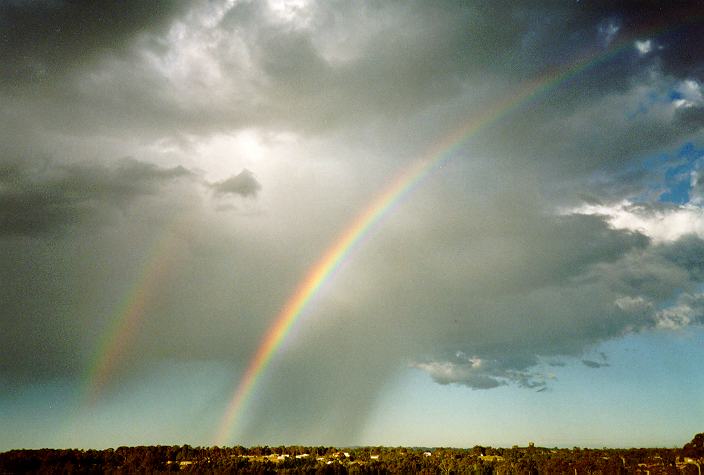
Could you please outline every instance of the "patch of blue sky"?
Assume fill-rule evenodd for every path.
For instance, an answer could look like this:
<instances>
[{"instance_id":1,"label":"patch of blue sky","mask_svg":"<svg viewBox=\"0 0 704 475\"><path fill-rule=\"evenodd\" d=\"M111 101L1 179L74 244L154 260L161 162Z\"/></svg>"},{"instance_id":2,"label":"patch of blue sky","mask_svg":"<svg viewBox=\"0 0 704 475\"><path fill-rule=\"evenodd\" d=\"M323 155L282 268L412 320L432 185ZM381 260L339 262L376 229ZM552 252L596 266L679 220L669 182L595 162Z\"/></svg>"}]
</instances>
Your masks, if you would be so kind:
<instances>
[{"instance_id":1,"label":"patch of blue sky","mask_svg":"<svg viewBox=\"0 0 704 475\"><path fill-rule=\"evenodd\" d=\"M676 101L684 98L683 94L679 91L674 89L669 91L668 97L671 103Z\"/></svg>"},{"instance_id":2,"label":"patch of blue sky","mask_svg":"<svg viewBox=\"0 0 704 475\"><path fill-rule=\"evenodd\" d=\"M675 151L657 153L626 164L617 176L618 180L624 180L642 175L642 192L637 195L629 197L630 202L643 203L655 201L662 203L669 203L677 205L688 204L691 198L692 172L704 168L704 148L698 148L693 142L687 142Z\"/></svg>"},{"instance_id":3,"label":"patch of blue sky","mask_svg":"<svg viewBox=\"0 0 704 475\"><path fill-rule=\"evenodd\" d=\"M677 148L663 150L647 155L636 157L621 164L618 170L612 171L601 170L594 172L590 178L590 185L596 190L600 190L601 196L609 202L609 196L618 200L624 199L632 203L646 205L657 203L678 206L690 204L694 198L692 189L694 182L692 173L704 171L704 144L699 144L692 142L686 142Z\"/></svg>"},{"instance_id":4,"label":"patch of blue sky","mask_svg":"<svg viewBox=\"0 0 704 475\"><path fill-rule=\"evenodd\" d=\"M1 425L12 430L0 430L0 451L17 448L63 447L61 430L72 410L72 401L76 399L79 389L71 382L65 379L57 379L20 387L8 382L1 385L0 398L0 417Z\"/></svg>"},{"instance_id":5,"label":"patch of blue sky","mask_svg":"<svg viewBox=\"0 0 704 475\"><path fill-rule=\"evenodd\" d=\"M659 195L659 201L665 203L671 203L679 205L683 205L689 202L691 186L689 178L685 179L681 179L673 182L667 189L668 190Z\"/></svg>"},{"instance_id":6,"label":"patch of blue sky","mask_svg":"<svg viewBox=\"0 0 704 475\"><path fill-rule=\"evenodd\" d=\"M686 87L682 82L670 82L670 84L664 88L655 90L651 90L643 95L633 106L625 111L626 118L630 120L635 120L642 116L646 116L655 110L666 108L678 107L692 100L691 94L687 94Z\"/></svg>"},{"instance_id":7,"label":"patch of blue sky","mask_svg":"<svg viewBox=\"0 0 704 475\"><path fill-rule=\"evenodd\" d=\"M526 446L530 440L541 446L632 447L680 447L701 429L701 421L704 416L704 400L700 396L704 388L704 373L700 369L704 351L704 326L694 326L676 331L645 330L601 343L580 357L564 357L559 365L544 365L537 369L548 375L548 390L540 392L510 385L488 390L472 390L460 385L437 385L426 373L408 368L391 387L381 393L376 408L359 443L418 446L436 445L470 447L476 444L507 447L515 444ZM590 368L580 362L584 358L609 364ZM638 414L648 414L648 417L633 417Z\"/></svg>"},{"instance_id":8,"label":"patch of blue sky","mask_svg":"<svg viewBox=\"0 0 704 475\"><path fill-rule=\"evenodd\" d=\"M667 167L664 171L664 184L666 191L660 194L659 201L665 203L671 203L681 205L688 203L690 200L690 193L692 185L692 172L702 167L704 163L704 149L697 149L692 142L685 143L673 158L671 166Z\"/></svg>"},{"instance_id":9,"label":"patch of blue sky","mask_svg":"<svg viewBox=\"0 0 704 475\"><path fill-rule=\"evenodd\" d=\"M687 96L682 90L682 83L671 81L663 87L652 89L645 93L632 108L627 109L625 113L627 118L631 120L637 119L641 116L645 116L658 109L676 107L679 102L683 100L687 100Z\"/></svg>"}]
</instances>

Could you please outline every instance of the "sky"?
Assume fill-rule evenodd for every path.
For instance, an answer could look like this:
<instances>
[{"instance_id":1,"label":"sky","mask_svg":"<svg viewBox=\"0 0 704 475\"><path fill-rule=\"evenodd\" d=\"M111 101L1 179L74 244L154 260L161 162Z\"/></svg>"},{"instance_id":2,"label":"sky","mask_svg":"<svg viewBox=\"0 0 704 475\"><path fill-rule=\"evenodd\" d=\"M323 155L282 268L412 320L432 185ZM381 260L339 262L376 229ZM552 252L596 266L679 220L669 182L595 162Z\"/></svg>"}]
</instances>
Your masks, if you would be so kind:
<instances>
[{"instance_id":1,"label":"sky","mask_svg":"<svg viewBox=\"0 0 704 475\"><path fill-rule=\"evenodd\" d=\"M105 448L126 445L281 445L492 446L679 447L703 430L704 410L704 53L704 22L698 2L549 2L237 0L87 2L10 0L0 3L0 426L0 450L49 447Z\"/></svg>"}]
</instances>

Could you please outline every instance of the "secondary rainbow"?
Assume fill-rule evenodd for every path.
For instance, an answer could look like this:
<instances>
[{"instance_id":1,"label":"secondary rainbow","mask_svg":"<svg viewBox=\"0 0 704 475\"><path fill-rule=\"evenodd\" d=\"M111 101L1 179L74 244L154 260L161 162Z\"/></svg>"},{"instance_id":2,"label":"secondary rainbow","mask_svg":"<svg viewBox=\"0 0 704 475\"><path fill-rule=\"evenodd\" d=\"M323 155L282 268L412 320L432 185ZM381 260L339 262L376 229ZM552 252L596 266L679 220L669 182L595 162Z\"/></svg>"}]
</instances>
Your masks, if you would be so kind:
<instances>
[{"instance_id":1,"label":"secondary rainbow","mask_svg":"<svg viewBox=\"0 0 704 475\"><path fill-rule=\"evenodd\" d=\"M175 254L177 242L173 232L182 220L177 220L164 231L153 243L144 266L140 270L140 276L132 287L131 291L126 294L109 331L105 332L98 346L92 363L88 368L85 387L83 394L83 403L89 406L93 405L97 400L114 373L116 367L124 356L139 327L139 322L143 319L150 302L167 275L170 268L169 261Z\"/></svg>"},{"instance_id":2,"label":"secondary rainbow","mask_svg":"<svg viewBox=\"0 0 704 475\"><path fill-rule=\"evenodd\" d=\"M478 114L446 136L436 144L420 159L407 168L368 205L354 220L310 270L277 316L265 335L245 370L227 407L215 439L216 445L222 445L226 442L255 387L259 377L267 367L292 327L298 320L308 304L322 286L363 238L371 232L383 219L394 208L430 174L453 156L457 149L478 132L540 95L549 91L585 70L608 60L632 45L631 40L623 40L608 50L590 54L566 67L554 69L527 83L516 92Z\"/></svg>"}]
</instances>

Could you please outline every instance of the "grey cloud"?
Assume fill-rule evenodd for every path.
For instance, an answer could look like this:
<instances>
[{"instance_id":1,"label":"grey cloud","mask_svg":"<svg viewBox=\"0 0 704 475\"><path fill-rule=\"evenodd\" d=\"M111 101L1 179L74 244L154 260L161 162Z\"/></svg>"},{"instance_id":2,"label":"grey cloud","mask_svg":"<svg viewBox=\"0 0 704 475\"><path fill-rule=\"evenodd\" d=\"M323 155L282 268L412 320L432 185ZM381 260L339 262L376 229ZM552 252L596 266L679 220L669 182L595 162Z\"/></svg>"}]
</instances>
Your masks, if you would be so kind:
<instances>
[{"instance_id":1,"label":"grey cloud","mask_svg":"<svg viewBox=\"0 0 704 475\"><path fill-rule=\"evenodd\" d=\"M639 40L651 39L649 35L658 35L653 40L658 47L652 52L662 64L667 72L681 77L693 75L697 76L702 74L701 64L704 57L699 49L694 46L701 39L700 18L697 13L700 6L696 1L686 1L671 5L672 8L665 8L657 2L645 2L631 1L621 2L597 1L588 4L575 5L577 24L588 24L592 22L604 24L609 21L621 28L617 35L626 35Z\"/></svg>"},{"instance_id":2,"label":"grey cloud","mask_svg":"<svg viewBox=\"0 0 704 475\"><path fill-rule=\"evenodd\" d=\"M286 44L300 44L288 57L298 57L294 72L311 71L302 81L278 82L283 90L290 85L308 84L316 90L336 92L337 101L321 103L312 98L313 113L324 112L328 106L348 105L334 113L361 110L385 114L395 111L402 113L447 100L457 100L464 88L477 89L490 78L501 78L502 86L507 89L558 64L568 64L586 53L597 56L607 48L597 34L605 22L622 25L617 34L627 43L653 24L681 24L679 16L663 18L658 12L603 4L548 6L539 2L528 4L493 4L446 2L442 4L388 4L360 13L352 10L350 17L357 18L363 15L376 15L389 23L383 30L369 31L358 55L341 65L326 63L316 49L316 33L325 32L325 21L332 17L340 27L339 17L325 9L318 13L320 31L312 31L302 44L300 32ZM630 60L597 62L590 67L589 73L578 76L568 88L552 88L549 104L552 113L558 100L562 109L596 99L613 91L623 91L631 87L633 78L640 78L647 65L638 62L636 53L623 51L621 57L630 53ZM260 50L265 59L269 53L278 55L282 49L278 43ZM675 46L691 50L692 43L683 37ZM311 92L296 89L296 102L301 105L300 98ZM555 43L554 36L569 35L571 41ZM353 24L363 32L366 24L350 21L342 24ZM343 4L341 8L359 10L355 5ZM289 59L275 64L291 64ZM287 69L285 78L293 72ZM507 94L492 90L493 94Z\"/></svg>"},{"instance_id":3,"label":"grey cloud","mask_svg":"<svg viewBox=\"0 0 704 475\"><path fill-rule=\"evenodd\" d=\"M244 169L240 173L222 181L209 185L216 193L221 195L230 194L246 197L256 197L261 188L261 184L256 179L253 173L249 169Z\"/></svg>"},{"instance_id":4,"label":"grey cloud","mask_svg":"<svg viewBox=\"0 0 704 475\"><path fill-rule=\"evenodd\" d=\"M201 51L202 62L190 64L184 57L184 68L192 73L174 78L165 73L176 52L168 49L170 37L159 30L175 13L164 7L142 7L159 40L138 45L130 43L132 49L119 58L103 61L67 83L65 95L42 101L64 111L75 110L72 122L87 128L112 129L116 126L138 133L176 136L192 133L206 135L218 131L254 125L320 133L339 126L355 126L362 118L393 124L401 117L456 106L461 117L441 117L448 124L471 117L472 111L501 100L523 82L554 66L555 48L565 48L556 55L568 64L586 50L599 49L598 27L605 19L621 17L622 35L634 35L657 14L609 5L546 5L536 2L527 5L467 4L462 2L361 5L348 2L313 4L310 23L305 28L291 28L272 19L264 2L237 2L217 26L202 24L195 13L182 21L196 32L190 44ZM574 130L577 150L565 150L554 137L556 133L569 143L564 126L572 108L596 101L618 83L621 91L626 90L651 67L636 63L623 70L601 71L625 62L607 62L593 66L601 69L580 75L581 80L594 82L553 89L553 97L520 111L524 120L512 120L496 132L503 139L516 136L519 148L533 156L555 156L553 166L565 163L564 170L575 169L626 154L635 154L676 133L659 122L642 124L643 134L634 135L631 125L607 143L582 129ZM526 150L522 134L534 135L533 143L549 144L547 149ZM202 72L215 69L224 76L215 84ZM622 118L616 116L603 129L613 133ZM554 120L541 137L534 124ZM572 41L556 43L553 38L569 30ZM144 54L164 63L160 69L144 59ZM112 113L96 116L91 111L97 106ZM97 7L85 15L102 16L101 9ZM215 7L196 4L194 12ZM565 157L586 148L566 164ZM138 32L145 25L137 21L132 27ZM594 111L601 118L610 116L602 111ZM355 43L346 38L363 38ZM624 143L637 147L632 151Z\"/></svg>"},{"instance_id":5,"label":"grey cloud","mask_svg":"<svg viewBox=\"0 0 704 475\"><path fill-rule=\"evenodd\" d=\"M672 104L664 98L672 85L667 78L655 78L634 81L623 91L600 98L581 98L577 109L562 107L550 107L544 111L545 103L537 105L536 110L526 111L498 124L487 133L476 139L480 147L492 150L492 154L510 156L513 165L531 169L564 183L565 191L576 189L577 193L595 191L616 200L646 192L656 173L640 168L639 163L645 156L663 150L675 151L688 139L695 140L701 133L701 126L681 127L676 117L671 117ZM647 102L648 93L664 97L641 114L636 114L642 102Z\"/></svg>"},{"instance_id":6,"label":"grey cloud","mask_svg":"<svg viewBox=\"0 0 704 475\"><path fill-rule=\"evenodd\" d=\"M686 271L648 252L649 253L626 255L616 266L602 265L595 267L588 278L608 282L614 292L618 292L620 297L624 295L636 297L646 295L655 302L664 301L672 297L677 290L692 284Z\"/></svg>"},{"instance_id":7,"label":"grey cloud","mask_svg":"<svg viewBox=\"0 0 704 475\"><path fill-rule=\"evenodd\" d=\"M601 341L619 337L630 328L652 325L651 314L645 315L622 312L613 303L619 295L612 291L606 269L623 267L626 256L636 256L649 249L649 241L644 236L610 229L600 218L581 216L535 216L526 201L509 205L516 211L515 219L498 205L480 212L482 219L476 218L465 209L462 216L448 212L448 206L433 205L434 219L423 216L423 230L401 226L403 236L387 229L383 241L369 258L375 262L376 273L367 285L385 288L382 303L364 302L363 313L373 315L385 314L398 334L398 342L388 343L441 384L457 383L480 389L509 383L532 389L546 385L546 376L533 370L543 358L577 357ZM455 233L446 234L448 227L439 223L443 219L453 220ZM476 360L446 357L457 352L476 356ZM414 263L411 269L395 259L396 255Z\"/></svg>"},{"instance_id":8,"label":"grey cloud","mask_svg":"<svg viewBox=\"0 0 704 475\"><path fill-rule=\"evenodd\" d=\"M491 389L511 383L525 388L541 390L547 386L544 375L528 370L528 367L535 365L536 361L531 357L519 363L515 355L506 359L499 358L495 359L467 358L460 352L454 360L435 361L415 363L411 366L423 371L430 375L433 380L439 384L459 384L475 389Z\"/></svg>"},{"instance_id":9,"label":"grey cloud","mask_svg":"<svg viewBox=\"0 0 704 475\"><path fill-rule=\"evenodd\" d=\"M0 8L0 29L2 33L0 44L0 87L14 87L42 84L48 86L74 68L99 55L119 53L140 34L148 31L159 32L182 8L177 2L163 1L146 3L138 1L55 2L42 0L30 2L16 1L3 2Z\"/></svg>"},{"instance_id":10,"label":"grey cloud","mask_svg":"<svg viewBox=\"0 0 704 475\"><path fill-rule=\"evenodd\" d=\"M692 132L699 130L704 126L704 108L700 105L698 106L685 107L678 110L675 119L675 125L687 131Z\"/></svg>"},{"instance_id":11,"label":"grey cloud","mask_svg":"<svg viewBox=\"0 0 704 475\"><path fill-rule=\"evenodd\" d=\"M671 330L677 330L695 324L704 324L704 294L699 293L695 294L684 293L678 297L676 303L655 313L654 317L655 325L659 328Z\"/></svg>"},{"instance_id":12,"label":"grey cloud","mask_svg":"<svg viewBox=\"0 0 704 475\"><path fill-rule=\"evenodd\" d=\"M288 288L294 284L300 270L269 243L243 226L240 232L234 234L221 226L222 219L188 193L190 187L177 187L170 195L163 190L151 200L144 199L98 226L85 219L65 232L29 236L2 236L3 251L0 255L0 280L8 285L0 286L3 331L0 336L0 373L12 388L19 384L41 382L44 378L79 377L95 364L96 351L102 351L100 340L118 325L131 295L138 289L144 290L144 305L137 318L138 332L124 341L127 349L116 361L104 396L109 397L122 383L139 379L146 369L161 361L226 361L232 368L248 358L269 322L266 317L276 314Z\"/></svg>"},{"instance_id":13,"label":"grey cloud","mask_svg":"<svg viewBox=\"0 0 704 475\"><path fill-rule=\"evenodd\" d=\"M704 240L694 235L685 236L670 244L661 246L657 251L668 260L686 271L690 276L692 280L699 283L704 282Z\"/></svg>"},{"instance_id":14,"label":"grey cloud","mask_svg":"<svg viewBox=\"0 0 704 475\"><path fill-rule=\"evenodd\" d=\"M667 245L654 245L644 235L612 229L600 217L537 215L522 193L523 202L496 200L475 215L466 207L456 214L448 210L456 207L435 202L427 207L434 217L422 216L423 230L401 225L404 235L386 229L384 243L374 255L377 270L382 262L389 264L376 276L383 284L385 305L370 305L369 313L397 312L400 339L408 342L399 349L417 362L420 355L427 357L412 366L428 373L437 383L445 384L456 383L478 388L509 384L530 388L547 384L545 376L540 374L538 362L567 358L583 359L590 368L609 364L580 357L603 341L619 338L630 332L661 327L666 322L679 325L697 322L690 316L686 322L671 312L656 319L656 309L664 306L683 289L693 289L692 275L697 273L697 240L687 239ZM445 356L458 350L492 364L479 365ZM411 268L395 259L396 254L415 263ZM453 220L453 227L442 224L444 219Z\"/></svg>"},{"instance_id":15,"label":"grey cloud","mask_svg":"<svg viewBox=\"0 0 704 475\"><path fill-rule=\"evenodd\" d=\"M532 27L545 21L545 17L570 16L569 12L559 8L557 13L546 8L527 8L505 5L506 9L486 5L451 2L427 4L380 4L374 6L342 2L332 6L318 5L314 14L313 29L294 30L282 28L263 21L250 21L252 16L262 18L265 7L261 3L258 10L247 4L232 8L222 23L226 29L234 22L248 33L245 38L255 60L270 82L260 93L276 101L269 105L272 112L289 124L295 113L297 127L306 124L315 130L358 120L362 117L380 116L392 119L452 100L457 100L465 89L476 89L489 78L501 76L505 88L517 83L517 70L528 69L527 75L536 74L549 62L547 57L537 61L534 52L545 50L543 41L551 41L545 36L521 54L514 53ZM359 37L365 39L350 46L339 43L340 38ZM336 49L352 49L353 53L336 59ZM506 94L492 90L491 95ZM559 28L559 21L550 25Z\"/></svg>"},{"instance_id":16,"label":"grey cloud","mask_svg":"<svg viewBox=\"0 0 704 475\"><path fill-rule=\"evenodd\" d=\"M296 128L304 124L317 129L372 114L397 116L457 95L468 75L481 77L520 40L521 35L540 14L506 15L496 9L450 2L443 6L389 4L359 8L350 2L332 6L316 5L313 29L293 30L268 19L266 4L259 2L238 2L219 24L221 34L195 22L188 25L202 30L206 38L220 38L217 56L203 44L203 55L234 79L233 88L255 91L249 98L227 95L226 101L209 105L208 121L216 120L210 127L237 126L244 119ZM39 3L33 6L9 6L4 16L17 28L8 30L6 53L19 56L5 61L17 70L21 57L40 65L56 58L58 65L63 56L77 57L110 49L148 26L158 32L160 22L167 23L174 13L164 5L137 6L135 22L120 17L130 10L108 5L96 5L90 8L69 5L53 6ZM203 118L201 97L191 94L194 89L206 97L213 89L199 87L200 80L196 76L183 78L193 86L182 91L174 89L172 81L128 51L121 58L93 66L95 72L105 71L110 73L81 75L82 87L67 87L77 96L71 102L106 103L117 111L126 104L146 111L136 116L143 119L159 113L163 124L175 121L196 129ZM352 60L337 64L326 59L320 49L332 31L345 30L344 35L366 38ZM243 72L244 65L231 44L242 44L242 54L253 62L252 66L267 79L253 83ZM142 45L158 58L167 57L162 38L154 46ZM23 32L38 35L37 41L24 37ZM83 32L86 38L72 38L73 32ZM124 65L138 63L128 74ZM101 20L113 26L116 32L100 24ZM143 84L159 86L144 92ZM124 122L124 126L135 120L134 116ZM81 50L73 43L84 43ZM343 22L341 11L348 12ZM195 37L195 45L204 38ZM230 112L235 105L237 113Z\"/></svg>"},{"instance_id":17,"label":"grey cloud","mask_svg":"<svg viewBox=\"0 0 704 475\"><path fill-rule=\"evenodd\" d=\"M694 313L694 322L700 324L704 324L704 293L685 293L679 297L679 301L692 309Z\"/></svg>"},{"instance_id":18,"label":"grey cloud","mask_svg":"<svg viewBox=\"0 0 704 475\"><path fill-rule=\"evenodd\" d=\"M486 291L522 292L550 285L564 284L589 274L591 269L601 264L618 261L630 252L646 248L650 239L639 233L614 230L601 217L580 215L557 216L542 212L537 204L521 192L515 194L501 193L485 206L478 203L466 208L433 202L418 219L423 228L413 229L414 239L396 235L397 240L413 247L404 250L419 259L428 278L436 274L440 285L457 285L469 278ZM393 249L396 243L393 239L385 242L379 256L391 266L403 264L395 259L399 252Z\"/></svg>"},{"instance_id":19,"label":"grey cloud","mask_svg":"<svg viewBox=\"0 0 704 475\"><path fill-rule=\"evenodd\" d=\"M478 371L474 371L471 364L459 364L451 362L432 362L430 363L416 363L414 367L428 373L436 383L445 385L453 383L460 384L476 389L492 389L506 384L506 382L493 377L482 374Z\"/></svg>"},{"instance_id":20,"label":"grey cloud","mask_svg":"<svg viewBox=\"0 0 704 475\"><path fill-rule=\"evenodd\" d=\"M102 207L124 204L141 195L154 193L161 184L181 178L193 179L193 174L180 166L165 168L131 159L123 159L112 167L86 164L71 164L59 165L46 163L39 170L18 165L6 165L0 174L0 233L4 235L32 235L61 230L65 226L78 223L94 214Z\"/></svg>"},{"instance_id":21,"label":"grey cloud","mask_svg":"<svg viewBox=\"0 0 704 475\"><path fill-rule=\"evenodd\" d=\"M582 362L583 365L588 367L591 368L596 369L604 367L608 367L609 365L608 363L598 362L591 360L583 359Z\"/></svg>"}]
</instances>

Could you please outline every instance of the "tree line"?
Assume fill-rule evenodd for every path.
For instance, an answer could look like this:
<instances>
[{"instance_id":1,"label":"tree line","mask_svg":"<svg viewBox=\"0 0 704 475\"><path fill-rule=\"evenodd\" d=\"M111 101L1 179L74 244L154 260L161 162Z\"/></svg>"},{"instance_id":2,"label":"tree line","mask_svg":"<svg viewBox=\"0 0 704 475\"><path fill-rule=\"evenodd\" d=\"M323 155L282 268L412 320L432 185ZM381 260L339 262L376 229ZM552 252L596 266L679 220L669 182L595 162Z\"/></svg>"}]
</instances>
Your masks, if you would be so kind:
<instances>
[{"instance_id":1,"label":"tree line","mask_svg":"<svg viewBox=\"0 0 704 475\"><path fill-rule=\"evenodd\" d=\"M12 450L0 454L0 473L156 473L177 472L259 474L361 474L405 474L440 475L460 474L495 475L570 474L699 474L704 461L704 433L700 433L682 448L596 449L577 448L565 449L536 447L531 444L527 447L497 448L477 446L467 449L453 448L357 447L339 449L327 446L270 446L243 447L140 446L101 450L62 449Z\"/></svg>"}]
</instances>

